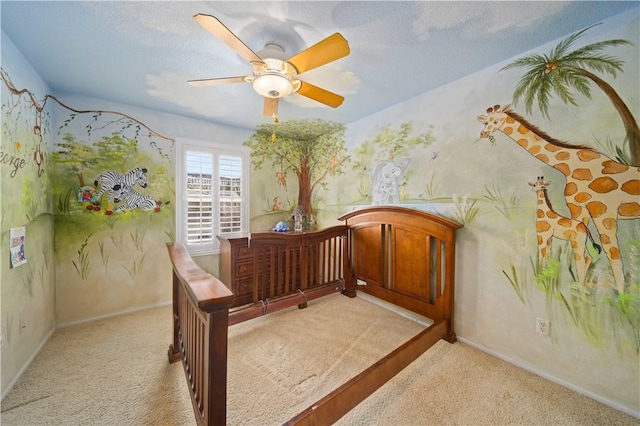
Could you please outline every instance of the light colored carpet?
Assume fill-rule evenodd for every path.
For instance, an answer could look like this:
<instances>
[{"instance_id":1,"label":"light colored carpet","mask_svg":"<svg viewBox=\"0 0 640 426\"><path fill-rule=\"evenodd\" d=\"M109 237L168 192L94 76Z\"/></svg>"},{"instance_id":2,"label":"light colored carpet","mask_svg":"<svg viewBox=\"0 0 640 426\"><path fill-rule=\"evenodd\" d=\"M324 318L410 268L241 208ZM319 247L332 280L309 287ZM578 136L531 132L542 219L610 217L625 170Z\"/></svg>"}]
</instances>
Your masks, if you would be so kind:
<instances>
[{"instance_id":1,"label":"light colored carpet","mask_svg":"<svg viewBox=\"0 0 640 426\"><path fill-rule=\"evenodd\" d=\"M282 423L297 414L340 385L359 373L425 328L419 324L360 298L350 299L338 293L312 302L306 310L298 311L294 308L231 327L229 334L228 418L230 424L269 425Z\"/></svg>"},{"instance_id":2,"label":"light colored carpet","mask_svg":"<svg viewBox=\"0 0 640 426\"><path fill-rule=\"evenodd\" d=\"M171 337L171 307L162 307L57 330L3 401L0 422L4 425L196 425L181 364L168 364L166 354ZM334 295L312 302L303 311L294 308L231 327L229 346L228 425L279 425L423 329L422 325L388 311L361 298L349 299L341 295ZM462 343L451 344L441 341L391 381L337 423L345 425L639 425L639 420L511 365Z\"/></svg>"}]
</instances>

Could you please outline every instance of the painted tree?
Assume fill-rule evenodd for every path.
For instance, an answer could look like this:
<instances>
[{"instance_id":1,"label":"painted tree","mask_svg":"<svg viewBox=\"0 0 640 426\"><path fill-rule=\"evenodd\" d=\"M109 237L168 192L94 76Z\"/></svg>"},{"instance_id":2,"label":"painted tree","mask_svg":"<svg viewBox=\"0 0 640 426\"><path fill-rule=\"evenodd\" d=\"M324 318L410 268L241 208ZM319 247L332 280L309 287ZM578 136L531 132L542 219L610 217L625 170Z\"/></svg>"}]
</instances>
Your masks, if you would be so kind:
<instances>
[{"instance_id":1,"label":"painted tree","mask_svg":"<svg viewBox=\"0 0 640 426\"><path fill-rule=\"evenodd\" d=\"M98 160L95 150L91 147L83 144L75 139L73 135L67 133L63 137L63 142L56 142L56 150L53 154L54 162L65 165L74 172L78 178L80 187L85 186L84 171L88 168L97 164Z\"/></svg>"},{"instance_id":2,"label":"painted tree","mask_svg":"<svg viewBox=\"0 0 640 426\"><path fill-rule=\"evenodd\" d=\"M590 82L595 83L608 97L621 118L626 132L626 139L630 152L630 156L618 150L618 160L629 164L640 165L640 131L637 123L626 104L610 84L591 71L610 74L615 79L617 72L622 72L623 61L612 56L602 53L603 50L613 47L633 44L625 39L615 39L589 44L574 50L570 50L573 44L588 30L594 26L590 26L564 39L547 55L535 54L518 59L502 68L500 71L515 68L527 68L526 72L519 82L514 93L514 105L523 97L526 109L529 114L536 99L539 110L545 117L549 119L549 101L553 92L565 103L577 106L577 101L571 91L575 90L591 100L591 91Z\"/></svg>"},{"instance_id":3,"label":"painted tree","mask_svg":"<svg viewBox=\"0 0 640 426\"><path fill-rule=\"evenodd\" d=\"M142 153L138 149L138 141L134 138L126 138L117 132L113 132L111 136L105 136L94 144L98 149L98 155L101 167L103 167L102 171L113 170L124 173L137 166L143 165L149 160L148 156Z\"/></svg>"},{"instance_id":4,"label":"painted tree","mask_svg":"<svg viewBox=\"0 0 640 426\"><path fill-rule=\"evenodd\" d=\"M416 135L412 135L413 131L413 122L409 121L401 124L399 129L394 129L389 125L384 126L377 135L372 140L368 140L361 144L356 150L356 156L360 159L356 166L365 166L373 160L388 160L392 161L397 157L410 155L413 149L417 147L425 148L433 143L435 139L430 129L423 133Z\"/></svg>"},{"instance_id":5,"label":"painted tree","mask_svg":"<svg viewBox=\"0 0 640 426\"><path fill-rule=\"evenodd\" d=\"M313 215L312 196L318 186L325 187L325 179L329 176L333 176L343 173L345 164L350 160L345 145L344 138L345 128L342 124L316 119L284 121L276 125L268 124L258 126L257 130L245 144L251 149L252 163L256 169L260 169L266 161L270 161L273 168L284 177L291 171L297 176L299 189L298 202L309 215Z\"/></svg>"}]
</instances>

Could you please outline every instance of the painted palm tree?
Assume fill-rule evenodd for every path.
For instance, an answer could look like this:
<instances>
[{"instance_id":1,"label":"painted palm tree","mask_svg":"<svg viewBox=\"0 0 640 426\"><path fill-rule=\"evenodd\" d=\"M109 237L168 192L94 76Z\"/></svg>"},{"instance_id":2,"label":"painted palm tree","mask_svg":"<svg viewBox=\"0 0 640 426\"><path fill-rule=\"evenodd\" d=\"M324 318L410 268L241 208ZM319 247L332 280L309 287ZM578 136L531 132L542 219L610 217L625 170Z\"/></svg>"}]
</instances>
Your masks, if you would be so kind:
<instances>
[{"instance_id":1,"label":"painted palm tree","mask_svg":"<svg viewBox=\"0 0 640 426\"><path fill-rule=\"evenodd\" d=\"M528 68L526 72L519 82L514 93L514 105L523 97L528 114L537 100L538 107L543 115L549 119L549 101L554 92L563 102L577 106L577 101L571 90L575 90L591 100L591 91L590 82L595 83L609 98L622 119L630 152L630 156L618 151L619 160L627 164L640 165L640 133L637 122L624 102L611 85L589 70L609 74L615 78L617 72L622 72L623 61L601 52L611 47L633 44L625 39L615 39L589 44L575 50L569 49L592 25L564 39L547 55L535 54L518 59L502 68L500 71L515 68Z\"/></svg>"}]
</instances>

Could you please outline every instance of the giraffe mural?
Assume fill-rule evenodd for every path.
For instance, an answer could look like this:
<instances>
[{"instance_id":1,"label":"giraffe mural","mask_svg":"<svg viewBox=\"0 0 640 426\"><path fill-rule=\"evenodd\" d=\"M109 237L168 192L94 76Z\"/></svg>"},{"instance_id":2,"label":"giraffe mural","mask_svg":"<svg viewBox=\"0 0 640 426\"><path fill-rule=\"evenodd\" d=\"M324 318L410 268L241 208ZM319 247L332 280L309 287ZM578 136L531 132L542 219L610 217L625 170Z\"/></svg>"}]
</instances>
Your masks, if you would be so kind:
<instances>
[{"instance_id":1,"label":"giraffe mural","mask_svg":"<svg viewBox=\"0 0 640 426\"><path fill-rule=\"evenodd\" d=\"M584 286L586 279L586 274L591 262L587 249L587 237L591 241L595 249L600 253L602 248L593 241L593 237L585 224L578 220L565 217L557 213L553 208L547 194L547 188L551 182L545 182L543 176L539 176L535 183L528 183L537 196L536 226L539 255L540 260L546 265L550 259L553 237L570 241L574 256L579 284Z\"/></svg>"},{"instance_id":2,"label":"giraffe mural","mask_svg":"<svg viewBox=\"0 0 640 426\"><path fill-rule=\"evenodd\" d=\"M496 131L500 131L511 138L522 148L536 158L560 171L566 178L564 194L572 219L579 220L586 224L592 219L599 234L601 243L611 266L617 290L622 294L625 290L625 276L617 236L618 220L640 218L640 167L633 167L621 164L586 146L573 145L554 139L511 110L509 105L502 107L496 105L487 109L487 115L480 115L476 118L485 125L479 137L488 138Z\"/></svg>"}]
</instances>

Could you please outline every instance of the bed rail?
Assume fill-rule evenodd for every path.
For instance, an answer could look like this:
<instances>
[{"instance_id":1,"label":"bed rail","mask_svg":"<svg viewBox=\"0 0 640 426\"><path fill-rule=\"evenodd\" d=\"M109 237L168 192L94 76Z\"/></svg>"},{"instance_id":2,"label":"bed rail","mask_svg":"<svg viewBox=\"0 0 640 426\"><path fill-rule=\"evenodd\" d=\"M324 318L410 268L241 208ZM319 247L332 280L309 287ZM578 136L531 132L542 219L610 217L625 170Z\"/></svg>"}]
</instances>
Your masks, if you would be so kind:
<instances>
[{"instance_id":1,"label":"bed rail","mask_svg":"<svg viewBox=\"0 0 640 426\"><path fill-rule=\"evenodd\" d=\"M334 423L372 394L415 360L441 339L445 338L447 334L447 324L443 319L429 327L372 365L368 368L284 423L283 426L300 426L329 425Z\"/></svg>"},{"instance_id":2,"label":"bed rail","mask_svg":"<svg viewBox=\"0 0 640 426\"><path fill-rule=\"evenodd\" d=\"M192 259L183 245L179 243L169 243L167 245L173 268L173 341L169 347L168 356L171 363L182 360L196 419L198 425L226 425L227 360L228 318L233 296L232 292L219 280L199 268Z\"/></svg>"}]
</instances>

